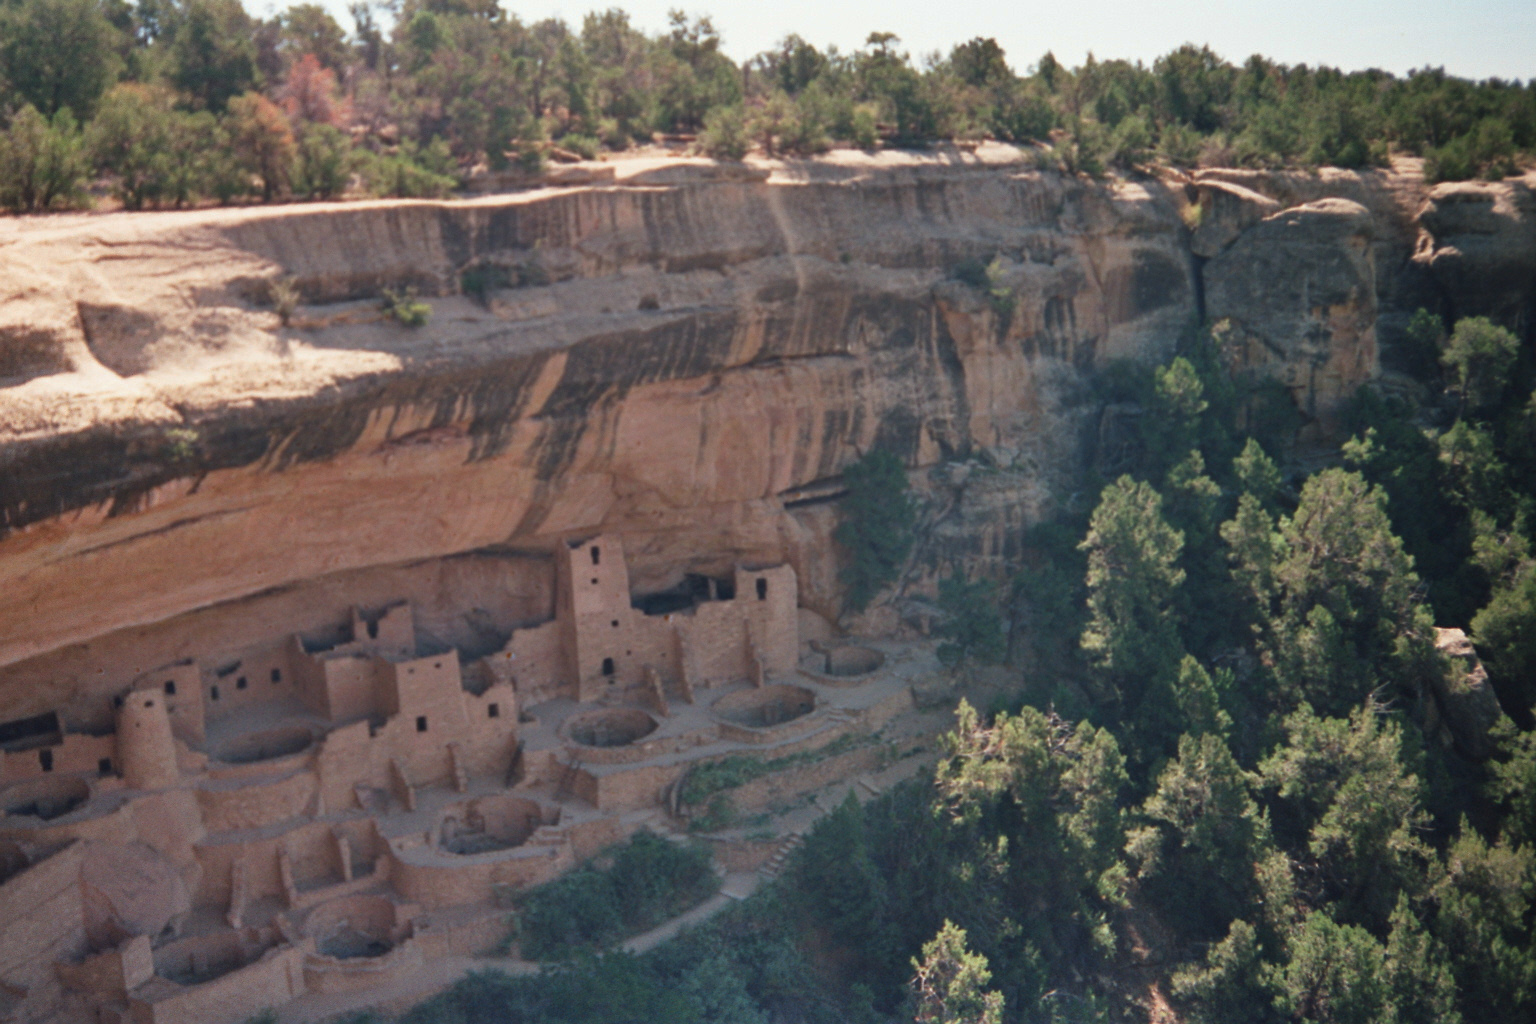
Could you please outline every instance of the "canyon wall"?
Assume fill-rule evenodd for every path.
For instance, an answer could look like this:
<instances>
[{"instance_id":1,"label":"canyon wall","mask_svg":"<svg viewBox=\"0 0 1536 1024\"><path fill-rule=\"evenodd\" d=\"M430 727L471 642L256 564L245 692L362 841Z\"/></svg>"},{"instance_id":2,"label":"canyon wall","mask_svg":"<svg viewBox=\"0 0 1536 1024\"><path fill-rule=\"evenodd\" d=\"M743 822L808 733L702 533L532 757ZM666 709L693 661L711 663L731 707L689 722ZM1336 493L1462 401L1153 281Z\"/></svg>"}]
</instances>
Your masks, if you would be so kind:
<instances>
[{"instance_id":1,"label":"canyon wall","mask_svg":"<svg viewBox=\"0 0 1536 1024\"><path fill-rule=\"evenodd\" d=\"M551 547L562 538L621 533L637 591L663 590L689 573L724 576L735 563L794 565L804 605L833 617L839 608L832 529L841 468L875 446L901 454L925 507L915 579L959 565L994 572L1017 550L1022 529L1065 505L1093 500L1073 490L1096 455L1102 409L1094 374L1114 359L1161 362L1203 318L1226 322L1234 366L1283 381L1317 437L1335 431L1343 402L1390 361L1393 339L1418 305L1529 323L1536 263L1528 182L1424 188L1410 163L1379 171L1288 176L1223 172L1096 181L1035 171L1009 146L968 153L837 155L812 162L725 167L692 160L626 161L612 182L447 202L394 201L132 215L65 215L0 222L0 720L55 710L94 722L109 695L141 671L342 620L349 605L412 599L426 637L481 651L553 611ZM429 324L412 330L378 315L383 289L416 288L434 307ZM491 264L512 283L480 303L459 292L462 273ZM286 327L266 299L273 280L291 279L302 300ZM956 279L959 267L992 262L983 284Z\"/></svg>"}]
</instances>

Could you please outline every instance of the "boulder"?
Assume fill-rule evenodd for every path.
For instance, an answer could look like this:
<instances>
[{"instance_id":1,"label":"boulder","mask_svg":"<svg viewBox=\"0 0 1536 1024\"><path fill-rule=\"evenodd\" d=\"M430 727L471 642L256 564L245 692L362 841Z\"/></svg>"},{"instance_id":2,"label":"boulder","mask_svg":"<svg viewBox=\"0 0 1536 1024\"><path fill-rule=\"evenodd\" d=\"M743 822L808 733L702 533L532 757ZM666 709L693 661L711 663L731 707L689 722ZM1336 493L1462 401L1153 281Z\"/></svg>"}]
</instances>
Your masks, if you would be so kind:
<instances>
[{"instance_id":1,"label":"boulder","mask_svg":"<svg viewBox=\"0 0 1536 1024\"><path fill-rule=\"evenodd\" d=\"M1200 220L1191 237L1191 250L1195 255L1208 258L1216 256L1248 229L1281 210L1281 204L1266 196L1237 184L1214 180L1199 181L1197 206L1200 212Z\"/></svg>"},{"instance_id":2,"label":"boulder","mask_svg":"<svg viewBox=\"0 0 1536 1024\"><path fill-rule=\"evenodd\" d=\"M1205 264L1206 315L1224 335L1224 345L1235 372L1278 379L1291 393L1302 413L1313 421L1312 434L1327 437L1336 432L1341 409L1359 385L1375 376L1378 368L1375 329L1377 310L1372 218L1365 207L1348 199L1324 199L1275 213L1241 234L1229 247Z\"/></svg>"},{"instance_id":3,"label":"boulder","mask_svg":"<svg viewBox=\"0 0 1536 1024\"><path fill-rule=\"evenodd\" d=\"M1436 628L1436 648L1445 663L1445 672L1432 678L1433 695L1442 721L1458 749L1468 756L1481 760L1494 753L1490 732L1504 715L1472 643L1460 628Z\"/></svg>"},{"instance_id":4,"label":"boulder","mask_svg":"<svg viewBox=\"0 0 1536 1024\"><path fill-rule=\"evenodd\" d=\"M105 949L134 936L157 937L169 926L177 929L191 910L191 897L182 874L171 860L146 844L95 843L88 849L82 862L81 877L85 900L86 931L94 946Z\"/></svg>"}]
</instances>

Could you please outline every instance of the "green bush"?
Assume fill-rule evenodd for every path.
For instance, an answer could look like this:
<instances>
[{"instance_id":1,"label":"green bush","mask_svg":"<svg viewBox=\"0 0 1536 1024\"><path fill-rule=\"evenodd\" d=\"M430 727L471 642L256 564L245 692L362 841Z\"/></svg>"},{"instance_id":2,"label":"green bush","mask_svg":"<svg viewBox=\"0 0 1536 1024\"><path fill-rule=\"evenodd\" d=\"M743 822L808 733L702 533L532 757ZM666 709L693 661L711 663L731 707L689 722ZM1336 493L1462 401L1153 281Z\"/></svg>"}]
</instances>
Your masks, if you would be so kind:
<instances>
[{"instance_id":1,"label":"green bush","mask_svg":"<svg viewBox=\"0 0 1536 1024\"><path fill-rule=\"evenodd\" d=\"M427 303L418 299L414 288L408 288L401 292L385 288L380 307L385 316L406 327L418 328L427 324L433 308Z\"/></svg>"},{"instance_id":2,"label":"green bush","mask_svg":"<svg viewBox=\"0 0 1536 1024\"><path fill-rule=\"evenodd\" d=\"M29 105L23 108L14 116L8 129L0 135L0 206L17 213L76 208L89 204L83 186L87 168L82 135L68 108L62 109L49 120Z\"/></svg>"},{"instance_id":3,"label":"green bush","mask_svg":"<svg viewBox=\"0 0 1536 1024\"><path fill-rule=\"evenodd\" d=\"M289 326L293 315L302 299L302 294L293 277L281 277L267 281L267 297L269 306L278 314L281 324L285 327Z\"/></svg>"},{"instance_id":4,"label":"green bush","mask_svg":"<svg viewBox=\"0 0 1536 1024\"><path fill-rule=\"evenodd\" d=\"M488 305L492 295L496 290L508 287L513 283L511 271L507 267L492 263L482 262L473 265L461 272L460 277L461 291L482 305Z\"/></svg>"},{"instance_id":5,"label":"green bush","mask_svg":"<svg viewBox=\"0 0 1536 1024\"><path fill-rule=\"evenodd\" d=\"M359 167L365 188L373 195L400 198L439 198L449 195L459 184L453 173L453 161L445 143L440 139L434 139L431 144L421 147L405 144L394 154L365 154L359 157Z\"/></svg>"},{"instance_id":6,"label":"green bush","mask_svg":"<svg viewBox=\"0 0 1536 1024\"><path fill-rule=\"evenodd\" d=\"M560 960L613 945L624 938L658 925L712 894L718 885L707 848L695 845L680 846L647 831L640 831L626 843L610 849L598 859L529 892L522 900L518 916L518 932L524 957L539 960Z\"/></svg>"},{"instance_id":7,"label":"green bush","mask_svg":"<svg viewBox=\"0 0 1536 1024\"><path fill-rule=\"evenodd\" d=\"M564 148L580 156L586 160L595 160L602 149L602 143L596 138L590 136L578 134L571 134L563 137L559 140L559 144Z\"/></svg>"},{"instance_id":8,"label":"green bush","mask_svg":"<svg viewBox=\"0 0 1536 1024\"><path fill-rule=\"evenodd\" d=\"M699 149L706 155L718 160L741 160L750 149L750 137L744 109L740 105L713 109L706 115L703 129L698 138Z\"/></svg>"},{"instance_id":9,"label":"green bush","mask_svg":"<svg viewBox=\"0 0 1536 1024\"><path fill-rule=\"evenodd\" d=\"M301 196L314 199L330 199L340 195L347 189L356 160L350 139L335 127L325 124L311 123L303 127L297 141L297 159L292 191Z\"/></svg>"},{"instance_id":10,"label":"green bush","mask_svg":"<svg viewBox=\"0 0 1536 1024\"><path fill-rule=\"evenodd\" d=\"M706 762L692 766L682 782L678 797L684 806L698 806L714 794L726 789L735 788L762 776L770 770L768 762L757 758L738 755L733 755L716 761Z\"/></svg>"}]
</instances>

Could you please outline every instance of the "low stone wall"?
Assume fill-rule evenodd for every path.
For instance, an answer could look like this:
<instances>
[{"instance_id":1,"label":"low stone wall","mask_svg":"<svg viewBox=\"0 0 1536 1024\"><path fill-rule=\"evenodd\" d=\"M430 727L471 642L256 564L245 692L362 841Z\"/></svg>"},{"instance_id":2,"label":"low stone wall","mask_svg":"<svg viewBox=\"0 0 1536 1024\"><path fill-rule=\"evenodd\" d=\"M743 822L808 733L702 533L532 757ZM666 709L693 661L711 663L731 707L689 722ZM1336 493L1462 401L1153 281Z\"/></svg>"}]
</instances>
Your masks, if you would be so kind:
<instances>
[{"instance_id":1,"label":"low stone wall","mask_svg":"<svg viewBox=\"0 0 1536 1024\"><path fill-rule=\"evenodd\" d=\"M211 834L249 829L257 829L301 816L313 802L317 781L314 775L307 772L296 772L285 777L278 777L269 782L240 785L222 785L216 782L198 788L196 792L206 831Z\"/></svg>"},{"instance_id":2,"label":"low stone wall","mask_svg":"<svg viewBox=\"0 0 1536 1024\"><path fill-rule=\"evenodd\" d=\"M390 881L403 896L428 908L438 908L490 901L496 886L526 887L550 880L573 865L574 859L570 845L563 843L557 846L540 847L534 846L469 856L442 854L433 850L403 851L390 855Z\"/></svg>"},{"instance_id":3,"label":"low stone wall","mask_svg":"<svg viewBox=\"0 0 1536 1024\"><path fill-rule=\"evenodd\" d=\"M161 979L150 982L143 994L130 999L130 1015L135 1024L239 1024L265 1008L280 1006L305 992L303 964L307 946L284 946L269 951L255 962L202 984L183 987Z\"/></svg>"},{"instance_id":4,"label":"low stone wall","mask_svg":"<svg viewBox=\"0 0 1536 1024\"><path fill-rule=\"evenodd\" d=\"M883 766L889 753L885 745L871 745L797 767L775 772L721 793L729 798L738 813L757 813L778 808L793 802L806 793L818 790L860 774L876 770Z\"/></svg>"},{"instance_id":5,"label":"low stone wall","mask_svg":"<svg viewBox=\"0 0 1536 1024\"><path fill-rule=\"evenodd\" d=\"M424 958L421 945L409 937L381 956L369 957L338 958L317 953L307 954L304 963L304 979L309 991L320 993L349 992L379 987L389 984L422 965Z\"/></svg>"}]
</instances>

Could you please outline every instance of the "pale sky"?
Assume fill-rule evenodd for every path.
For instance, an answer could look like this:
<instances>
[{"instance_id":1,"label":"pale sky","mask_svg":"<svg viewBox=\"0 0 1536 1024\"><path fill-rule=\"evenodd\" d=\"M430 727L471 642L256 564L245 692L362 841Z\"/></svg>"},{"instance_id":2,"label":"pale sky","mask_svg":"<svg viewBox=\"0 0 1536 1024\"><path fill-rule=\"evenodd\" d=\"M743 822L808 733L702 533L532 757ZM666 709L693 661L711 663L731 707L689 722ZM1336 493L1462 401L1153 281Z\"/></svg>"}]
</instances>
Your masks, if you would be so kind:
<instances>
[{"instance_id":1,"label":"pale sky","mask_svg":"<svg viewBox=\"0 0 1536 1024\"><path fill-rule=\"evenodd\" d=\"M1049 49L1064 63L1075 67L1090 50L1098 57L1150 61L1185 42L1203 43L1236 64L1255 51L1285 63L1325 64L1349 70L1377 67L1397 73L1428 65L1443 66L1453 75L1527 80L1536 77L1536 0L1274 0L1224 3L1211 0L1057 0L1053 3L1004 0L883 0L877 3L830 0L631 0L615 3L550 0L503 0L504 7L526 21L559 15L577 28L584 12L614 5L626 9L637 26L652 32L665 28L669 7L711 16L731 57L744 60L794 31L819 47L835 44L844 51L858 48L872 30L894 31L914 57L979 36L994 36L1020 72ZM350 31L346 0L322 0ZM268 9L287 5L265 0Z\"/></svg>"}]
</instances>

